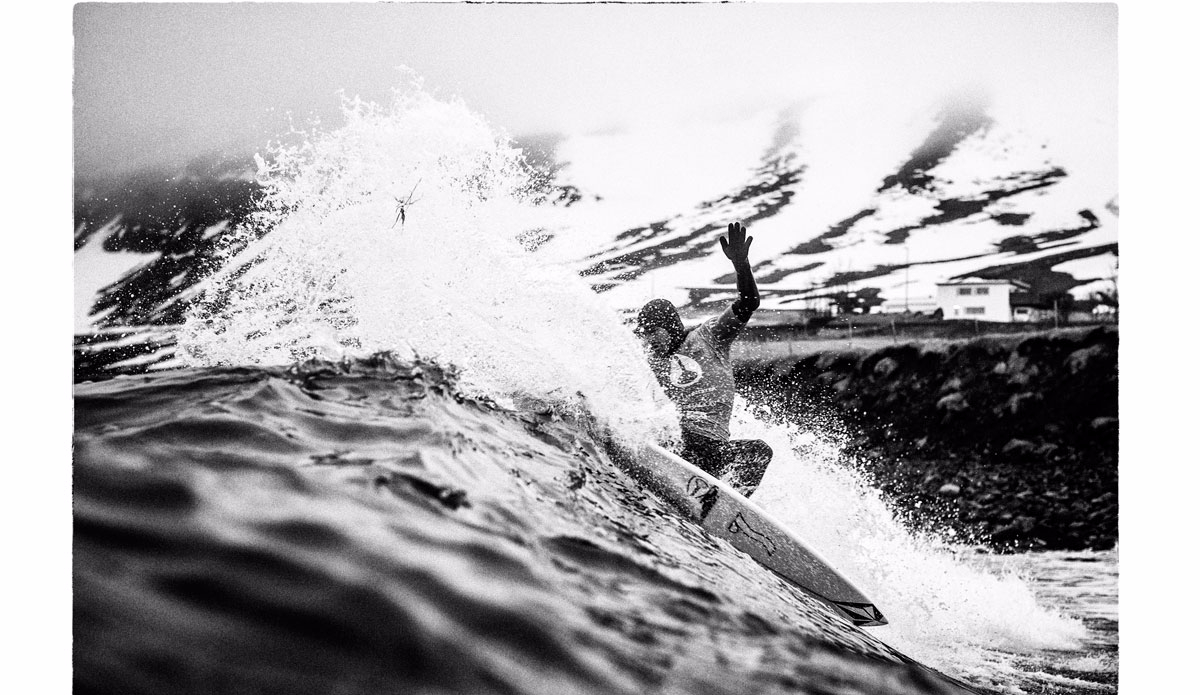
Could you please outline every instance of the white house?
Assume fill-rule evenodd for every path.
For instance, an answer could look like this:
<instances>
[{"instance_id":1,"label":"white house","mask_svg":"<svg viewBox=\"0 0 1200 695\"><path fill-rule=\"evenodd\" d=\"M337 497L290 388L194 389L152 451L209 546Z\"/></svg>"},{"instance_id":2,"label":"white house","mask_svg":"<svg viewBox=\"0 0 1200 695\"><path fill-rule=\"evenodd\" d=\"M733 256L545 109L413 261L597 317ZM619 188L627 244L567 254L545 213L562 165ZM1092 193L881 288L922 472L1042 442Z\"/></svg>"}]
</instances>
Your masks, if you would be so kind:
<instances>
[{"instance_id":1,"label":"white house","mask_svg":"<svg viewBox=\"0 0 1200 695\"><path fill-rule=\"evenodd\" d=\"M993 322L1013 322L1013 315L1010 302L1012 290L1023 289L1023 284L1008 280L992 280L976 278L962 278L937 284L937 306L941 309L944 320L979 320Z\"/></svg>"}]
</instances>

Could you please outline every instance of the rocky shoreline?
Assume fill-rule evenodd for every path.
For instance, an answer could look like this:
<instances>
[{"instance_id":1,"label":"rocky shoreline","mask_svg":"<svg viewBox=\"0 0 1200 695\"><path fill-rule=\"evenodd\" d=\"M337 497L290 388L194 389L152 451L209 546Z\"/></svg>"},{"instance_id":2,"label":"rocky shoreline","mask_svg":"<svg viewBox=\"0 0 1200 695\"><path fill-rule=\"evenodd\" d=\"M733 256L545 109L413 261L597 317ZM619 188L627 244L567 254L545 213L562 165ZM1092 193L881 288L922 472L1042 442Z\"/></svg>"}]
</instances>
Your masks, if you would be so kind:
<instances>
[{"instance_id":1,"label":"rocky shoreline","mask_svg":"<svg viewBox=\"0 0 1200 695\"><path fill-rule=\"evenodd\" d=\"M990 336L948 345L903 344L872 351L839 351L739 364L736 371L741 392L750 400L797 423L835 416L847 424L851 439L846 461L858 467L913 528L1004 551L1036 549L1111 549L1117 542L1118 370L1118 330L1112 326L1090 329L1066 329L1022 336Z\"/></svg>"}]
</instances>

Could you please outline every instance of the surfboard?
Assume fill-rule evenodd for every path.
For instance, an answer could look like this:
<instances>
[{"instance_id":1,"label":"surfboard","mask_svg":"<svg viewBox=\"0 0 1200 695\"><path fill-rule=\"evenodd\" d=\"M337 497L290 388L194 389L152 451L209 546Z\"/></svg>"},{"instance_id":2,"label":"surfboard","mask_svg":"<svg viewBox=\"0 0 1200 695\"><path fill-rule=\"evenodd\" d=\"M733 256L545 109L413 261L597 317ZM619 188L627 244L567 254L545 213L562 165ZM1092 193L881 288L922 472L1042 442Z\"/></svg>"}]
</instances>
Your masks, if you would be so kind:
<instances>
[{"instance_id":1,"label":"surfboard","mask_svg":"<svg viewBox=\"0 0 1200 695\"><path fill-rule=\"evenodd\" d=\"M656 444L649 444L636 451L618 457L618 462L640 483L713 535L725 540L764 566L830 607L858 627L887 625L887 619L867 597L794 533L773 519L762 509L726 484L673 453Z\"/></svg>"}]
</instances>

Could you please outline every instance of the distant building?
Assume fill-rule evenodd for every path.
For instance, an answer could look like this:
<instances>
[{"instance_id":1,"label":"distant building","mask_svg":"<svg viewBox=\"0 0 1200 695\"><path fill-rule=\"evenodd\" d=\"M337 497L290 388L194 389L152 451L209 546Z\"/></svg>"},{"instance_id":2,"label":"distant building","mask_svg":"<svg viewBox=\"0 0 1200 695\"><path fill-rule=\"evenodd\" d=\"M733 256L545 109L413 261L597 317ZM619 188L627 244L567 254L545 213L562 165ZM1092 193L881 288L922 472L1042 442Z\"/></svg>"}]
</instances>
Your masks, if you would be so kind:
<instances>
[{"instance_id":1,"label":"distant building","mask_svg":"<svg viewBox=\"0 0 1200 695\"><path fill-rule=\"evenodd\" d=\"M971 278L962 278L937 284L937 306L942 312L943 320L976 320L992 322L1011 322L1015 319L1010 299L1014 291L1028 289L1027 284L1018 281Z\"/></svg>"},{"instance_id":2,"label":"distant building","mask_svg":"<svg viewBox=\"0 0 1200 695\"><path fill-rule=\"evenodd\" d=\"M923 296L907 299L890 299L884 302L881 306L877 307L878 313L892 314L905 313L932 315L938 309L939 305L936 298L932 296Z\"/></svg>"},{"instance_id":3,"label":"distant building","mask_svg":"<svg viewBox=\"0 0 1200 695\"><path fill-rule=\"evenodd\" d=\"M1030 322L1037 323L1054 321L1061 318L1065 319L1070 317L1061 315L1059 303L1054 295L1044 294L1023 290L1014 293L1010 300L1012 308L1014 322ZM1068 311L1068 307L1061 307Z\"/></svg>"},{"instance_id":4,"label":"distant building","mask_svg":"<svg viewBox=\"0 0 1200 695\"><path fill-rule=\"evenodd\" d=\"M1053 308L1047 308L1039 305L1021 304L1012 307L1012 322L1045 322L1054 320L1055 314Z\"/></svg>"},{"instance_id":5,"label":"distant building","mask_svg":"<svg viewBox=\"0 0 1200 695\"><path fill-rule=\"evenodd\" d=\"M1116 313L1114 308L1090 299L1074 299L1070 297L1042 297L1022 292L1013 294L1012 302L1014 321L1021 322L1048 322L1060 319L1065 323L1092 323L1116 320Z\"/></svg>"}]
</instances>

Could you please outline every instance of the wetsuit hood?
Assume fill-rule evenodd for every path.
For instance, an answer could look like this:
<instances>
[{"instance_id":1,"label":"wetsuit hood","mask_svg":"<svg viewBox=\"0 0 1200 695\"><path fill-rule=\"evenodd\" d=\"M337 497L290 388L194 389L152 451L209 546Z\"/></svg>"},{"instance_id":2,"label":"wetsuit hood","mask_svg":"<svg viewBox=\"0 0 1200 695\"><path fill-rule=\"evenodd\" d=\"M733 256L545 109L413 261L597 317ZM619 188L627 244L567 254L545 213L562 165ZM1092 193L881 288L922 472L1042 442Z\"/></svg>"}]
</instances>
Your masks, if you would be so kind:
<instances>
[{"instance_id":1,"label":"wetsuit hood","mask_svg":"<svg viewBox=\"0 0 1200 695\"><path fill-rule=\"evenodd\" d=\"M675 351L683 341L686 336L686 331L683 322L673 304L667 300L662 298L652 300L643 306L638 314L635 332L639 337L644 337L656 328L665 328L671 336L671 344L667 354Z\"/></svg>"}]
</instances>

